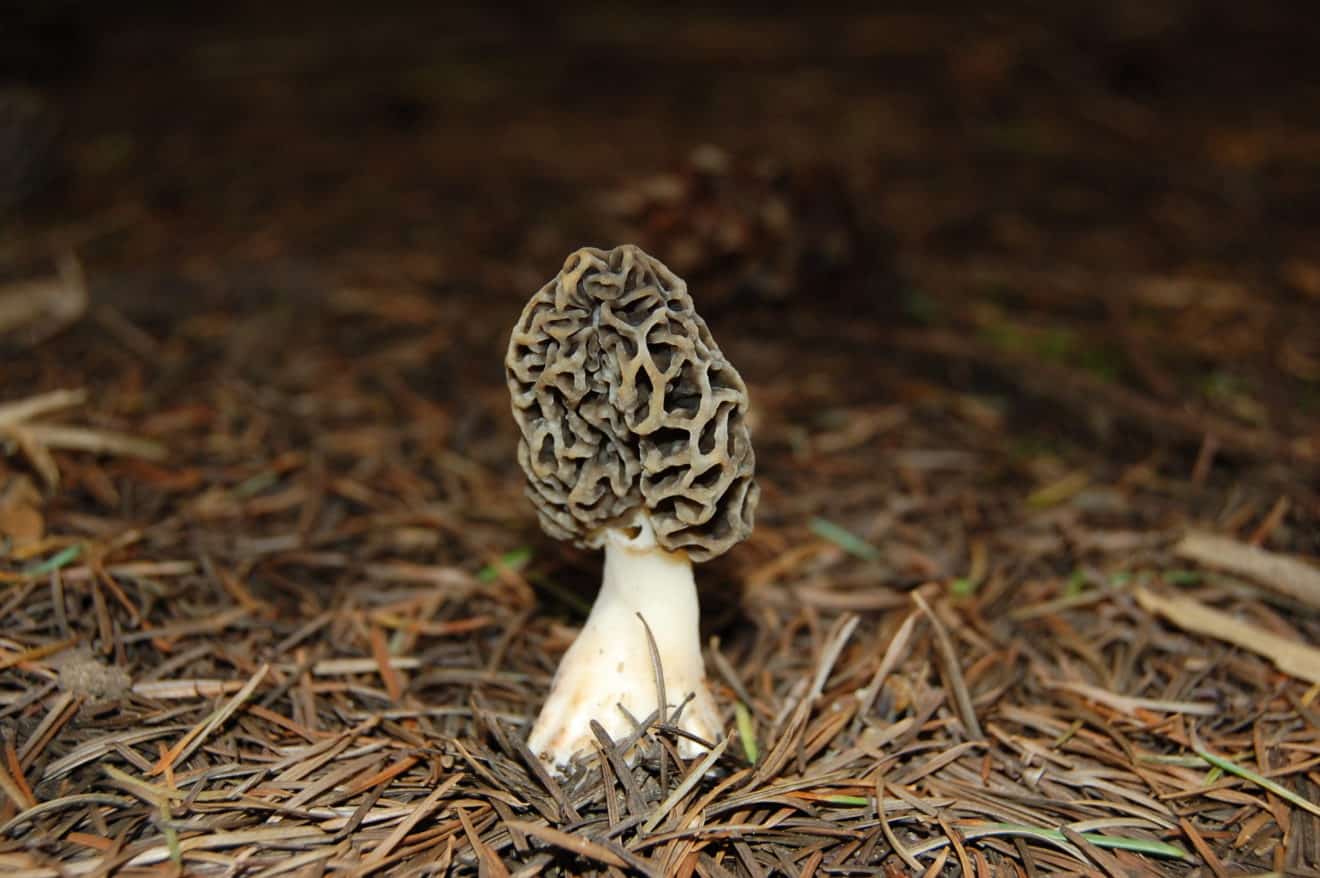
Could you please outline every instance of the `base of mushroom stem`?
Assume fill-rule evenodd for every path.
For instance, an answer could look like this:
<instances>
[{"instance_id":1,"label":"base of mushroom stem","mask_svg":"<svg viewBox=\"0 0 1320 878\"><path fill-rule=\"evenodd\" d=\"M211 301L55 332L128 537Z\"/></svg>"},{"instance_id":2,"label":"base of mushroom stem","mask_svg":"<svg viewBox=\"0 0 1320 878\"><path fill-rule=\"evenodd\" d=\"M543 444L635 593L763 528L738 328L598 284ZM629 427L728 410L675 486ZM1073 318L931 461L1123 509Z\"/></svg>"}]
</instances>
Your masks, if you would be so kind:
<instances>
[{"instance_id":1,"label":"base of mushroom stem","mask_svg":"<svg viewBox=\"0 0 1320 878\"><path fill-rule=\"evenodd\" d=\"M591 753L601 744L591 729L591 722L595 719L616 744L634 735L638 724L646 721L655 711L655 703L640 703L634 698L620 698L616 692L592 691L590 686L567 685L554 689L537 719L528 740L529 749L544 762L559 768L568 766L575 757ZM714 745L723 735L713 700L703 681L700 687L685 694L676 701L683 705L679 717L666 717L669 724ZM679 737L677 743L679 755L686 759L698 757L707 751L707 747L686 737Z\"/></svg>"},{"instance_id":2,"label":"base of mushroom stem","mask_svg":"<svg viewBox=\"0 0 1320 878\"><path fill-rule=\"evenodd\" d=\"M722 737L722 725L706 683L698 630L698 602L691 564L686 557L658 548L647 525L639 533L631 536L619 531L611 531L605 539L605 571L601 589L585 626L560 663L547 701L532 730L528 743L533 753L546 762L563 768L579 753L591 753L598 743L590 723L597 720L615 742L626 738L659 707L654 661L646 631L649 626L663 672L666 719L682 730L712 744ZM706 749L696 742L681 737L678 751L686 758L701 754ZM675 723L673 716L681 704L682 709Z\"/></svg>"}]
</instances>

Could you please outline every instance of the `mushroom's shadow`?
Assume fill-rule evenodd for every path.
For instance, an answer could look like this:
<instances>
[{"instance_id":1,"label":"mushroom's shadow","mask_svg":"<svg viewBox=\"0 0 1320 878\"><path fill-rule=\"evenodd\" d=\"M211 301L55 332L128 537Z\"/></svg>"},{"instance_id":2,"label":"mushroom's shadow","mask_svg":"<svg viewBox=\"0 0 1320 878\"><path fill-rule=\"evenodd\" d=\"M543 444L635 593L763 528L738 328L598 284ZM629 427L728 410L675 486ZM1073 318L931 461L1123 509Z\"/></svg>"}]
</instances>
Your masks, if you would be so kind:
<instances>
[{"instance_id":1,"label":"mushroom's shadow","mask_svg":"<svg viewBox=\"0 0 1320 878\"><path fill-rule=\"evenodd\" d=\"M737 574L738 566L724 555L709 562L695 566L695 575L701 609L701 635L703 648L712 636L719 636L723 642L730 642L751 628L752 621L748 616L742 600L742 591Z\"/></svg>"},{"instance_id":2,"label":"mushroom's shadow","mask_svg":"<svg viewBox=\"0 0 1320 878\"><path fill-rule=\"evenodd\" d=\"M529 540L537 555L554 561L528 575L538 601L538 614L577 625L584 623L600 589L604 562L604 553L555 542L542 538ZM722 556L706 563L695 565L694 570L701 609L701 635L703 647L711 636L719 636L726 642L750 628L751 622L744 608L737 573L738 565Z\"/></svg>"},{"instance_id":3,"label":"mushroom's shadow","mask_svg":"<svg viewBox=\"0 0 1320 878\"><path fill-rule=\"evenodd\" d=\"M604 555L601 551L580 549L565 543L558 543L539 534L529 539L529 544L533 546L536 556L548 559L548 563L534 567L527 577L534 588L538 604L537 615L554 618L576 625L584 624L601 586L603 573Z\"/></svg>"}]
</instances>

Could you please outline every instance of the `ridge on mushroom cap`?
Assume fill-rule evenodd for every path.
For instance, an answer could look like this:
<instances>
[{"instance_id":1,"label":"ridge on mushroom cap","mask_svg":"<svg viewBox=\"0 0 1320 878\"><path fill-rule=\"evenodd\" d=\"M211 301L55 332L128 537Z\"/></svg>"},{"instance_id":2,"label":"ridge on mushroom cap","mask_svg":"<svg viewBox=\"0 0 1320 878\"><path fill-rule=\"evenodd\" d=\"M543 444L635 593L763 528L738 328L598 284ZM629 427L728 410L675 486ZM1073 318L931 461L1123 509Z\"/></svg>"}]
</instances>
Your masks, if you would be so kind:
<instances>
[{"instance_id":1,"label":"ridge on mushroom cap","mask_svg":"<svg viewBox=\"0 0 1320 878\"><path fill-rule=\"evenodd\" d=\"M660 547L685 553L698 562L720 555L750 533L759 491L753 479L755 459L746 423L747 391L738 373L724 357L694 306L685 283L659 261L631 244L608 250L584 247L569 256L559 274L532 297L513 331L505 363L514 416L522 433L517 455L543 528L551 536L598 548L607 528L626 527L637 512L646 512Z\"/></svg>"}]
</instances>

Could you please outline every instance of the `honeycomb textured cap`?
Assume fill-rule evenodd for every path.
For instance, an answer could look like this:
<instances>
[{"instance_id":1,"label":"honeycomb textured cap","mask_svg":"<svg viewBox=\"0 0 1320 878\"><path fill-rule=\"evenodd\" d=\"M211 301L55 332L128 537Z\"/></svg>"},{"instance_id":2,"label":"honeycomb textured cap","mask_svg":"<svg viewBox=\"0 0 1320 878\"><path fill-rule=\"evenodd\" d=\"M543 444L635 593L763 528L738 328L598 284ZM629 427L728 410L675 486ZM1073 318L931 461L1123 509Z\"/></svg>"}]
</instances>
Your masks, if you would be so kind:
<instances>
[{"instance_id":1,"label":"honeycomb textured cap","mask_svg":"<svg viewBox=\"0 0 1320 878\"><path fill-rule=\"evenodd\" d=\"M751 533L758 492L754 475L754 455L746 422L748 396L741 377L723 355L694 306L685 283L660 262L633 245L623 245L608 251L587 247L570 254L558 276L532 296L512 334L505 364L514 417L522 433L517 457L529 481L528 492L548 535L598 548L607 529L629 526L637 513L646 513L659 546L699 562L718 556Z\"/></svg>"}]
</instances>

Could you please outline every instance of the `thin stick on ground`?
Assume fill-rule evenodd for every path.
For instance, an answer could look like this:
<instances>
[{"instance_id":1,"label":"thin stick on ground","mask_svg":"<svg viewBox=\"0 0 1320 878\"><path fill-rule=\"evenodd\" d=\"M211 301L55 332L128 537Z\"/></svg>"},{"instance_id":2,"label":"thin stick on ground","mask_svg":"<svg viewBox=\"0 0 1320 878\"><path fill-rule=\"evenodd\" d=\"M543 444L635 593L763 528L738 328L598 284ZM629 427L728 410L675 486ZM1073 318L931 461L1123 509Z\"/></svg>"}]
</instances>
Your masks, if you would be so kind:
<instances>
[{"instance_id":1,"label":"thin stick on ground","mask_svg":"<svg viewBox=\"0 0 1320 878\"><path fill-rule=\"evenodd\" d=\"M1179 556L1213 568L1225 570L1253 580L1276 592L1293 598L1312 608L1320 608L1320 571L1300 560L1228 538L1206 533L1192 532L1183 537L1173 549Z\"/></svg>"}]
</instances>

